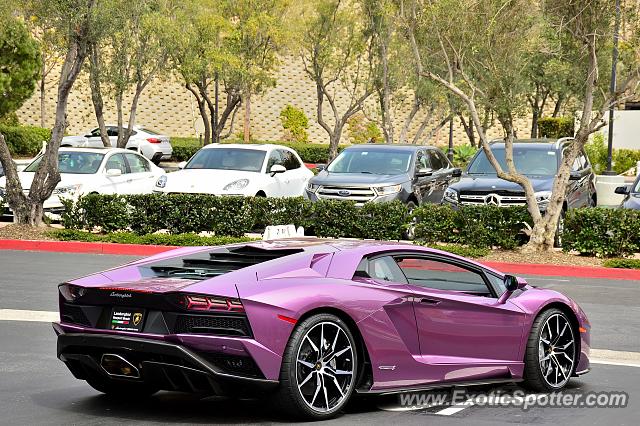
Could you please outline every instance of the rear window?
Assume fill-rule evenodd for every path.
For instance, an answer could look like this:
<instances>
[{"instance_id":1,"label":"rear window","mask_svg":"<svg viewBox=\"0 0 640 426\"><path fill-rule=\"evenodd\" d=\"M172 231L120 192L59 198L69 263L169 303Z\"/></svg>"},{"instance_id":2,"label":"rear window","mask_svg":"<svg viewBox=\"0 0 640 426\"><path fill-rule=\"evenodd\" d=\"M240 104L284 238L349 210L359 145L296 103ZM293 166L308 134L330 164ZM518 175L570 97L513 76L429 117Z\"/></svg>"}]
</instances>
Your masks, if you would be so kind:
<instances>
[{"instance_id":1,"label":"rear window","mask_svg":"<svg viewBox=\"0 0 640 426\"><path fill-rule=\"evenodd\" d=\"M144 127L141 127L140 130L145 132L151 135L161 135L161 133L155 130Z\"/></svg>"}]
</instances>

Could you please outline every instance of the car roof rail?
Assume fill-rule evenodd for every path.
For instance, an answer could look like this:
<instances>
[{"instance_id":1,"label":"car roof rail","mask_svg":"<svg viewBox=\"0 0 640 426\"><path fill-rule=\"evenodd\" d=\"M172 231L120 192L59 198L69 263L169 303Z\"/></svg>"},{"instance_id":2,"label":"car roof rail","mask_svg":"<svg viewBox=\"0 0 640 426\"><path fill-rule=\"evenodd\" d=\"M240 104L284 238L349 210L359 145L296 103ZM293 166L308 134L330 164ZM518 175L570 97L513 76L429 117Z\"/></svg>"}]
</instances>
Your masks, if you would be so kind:
<instances>
[{"instance_id":1,"label":"car roof rail","mask_svg":"<svg viewBox=\"0 0 640 426\"><path fill-rule=\"evenodd\" d=\"M575 139L574 137L562 137L557 140L555 144L555 148L558 149L565 143L566 143Z\"/></svg>"}]
</instances>

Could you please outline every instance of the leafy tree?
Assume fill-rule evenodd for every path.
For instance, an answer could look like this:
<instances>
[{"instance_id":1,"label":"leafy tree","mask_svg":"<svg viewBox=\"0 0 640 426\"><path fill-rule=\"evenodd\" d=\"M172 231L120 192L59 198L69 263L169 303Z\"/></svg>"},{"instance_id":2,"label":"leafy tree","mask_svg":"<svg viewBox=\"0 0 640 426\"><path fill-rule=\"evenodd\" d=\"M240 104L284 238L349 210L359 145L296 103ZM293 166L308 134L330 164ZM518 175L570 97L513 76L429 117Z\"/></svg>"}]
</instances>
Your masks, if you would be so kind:
<instances>
[{"instance_id":1,"label":"leafy tree","mask_svg":"<svg viewBox=\"0 0 640 426\"><path fill-rule=\"evenodd\" d=\"M309 126L308 119L304 111L291 105L287 105L280 113L280 119L285 130L285 140L289 141L308 142L308 134L307 130Z\"/></svg>"},{"instance_id":2,"label":"leafy tree","mask_svg":"<svg viewBox=\"0 0 640 426\"><path fill-rule=\"evenodd\" d=\"M362 22L362 11L357 3L338 0L322 0L314 2L313 9L306 12L302 39L300 43L305 72L316 85L317 103L317 123L328 133L330 144L329 160L336 156L343 129L349 118L363 109L364 102L374 91L374 72L371 51L372 42L371 33L366 31ZM339 88L347 93L346 106L341 112L336 100L336 93ZM333 126L327 120L325 109L325 100L329 104Z\"/></svg>"},{"instance_id":3,"label":"leafy tree","mask_svg":"<svg viewBox=\"0 0 640 426\"><path fill-rule=\"evenodd\" d=\"M50 140L47 145L27 195L23 191L16 168L4 139L0 137L0 158L6 174L6 200L14 213L14 220L18 223L33 226L41 226L43 218L43 202L49 198L60 179L58 167L58 151L66 126L66 112L68 97L75 81L80 72L94 34L92 30L98 25L93 20L97 5L97 0L33 0L26 3L26 16L34 16L59 33L65 42L65 58L61 68L61 74L59 79L55 121ZM12 64L11 71L19 73L17 65L32 69L31 80L31 92L37 78L40 58L34 43L32 48L27 49L32 53L27 54L28 59ZM11 19L5 16L2 20L2 27L13 26ZM10 9L12 14L21 12L11 5ZM0 60L4 61L5 54ZM0 104L5 104L3 99ZM19 106L14 104L12 108Z\"/></svg>"}]
</instances>

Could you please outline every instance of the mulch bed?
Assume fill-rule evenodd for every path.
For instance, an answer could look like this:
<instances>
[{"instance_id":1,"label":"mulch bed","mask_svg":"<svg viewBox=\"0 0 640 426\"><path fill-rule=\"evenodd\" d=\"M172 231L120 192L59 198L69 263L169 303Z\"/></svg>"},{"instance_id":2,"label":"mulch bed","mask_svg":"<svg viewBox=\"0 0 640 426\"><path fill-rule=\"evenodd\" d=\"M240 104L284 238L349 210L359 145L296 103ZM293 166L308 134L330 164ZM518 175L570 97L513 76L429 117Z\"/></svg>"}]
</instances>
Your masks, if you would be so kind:
<instances>
[{"instance_id":1,"label":"mulch bed","mask_svg":"<svg viewBox=\"0 0 640 426\"><path fill-rule=\"evenodd\" d=\"M551 252L530 253L524 254L517 251L513 251L493 250L490 254L478 260L512 263L549 264L567 266L588 266L597 267L603 265L603 259L595 257L583 256L576 254L563 252L560 250L555 250Z\"/></svg>"},{"instance_id":2,"label":"mulch bed","mask_svg":"<svg viewBox=\"0 0 640 426\"><path fill-rule=\"evenodd\" d=\"M5 226L0 227L0 239L30 240L56 240L49 235L49 231L56 229L48 226L38 227L32 227L16 224L10 224Z\"/></svg>"}]
</instances>

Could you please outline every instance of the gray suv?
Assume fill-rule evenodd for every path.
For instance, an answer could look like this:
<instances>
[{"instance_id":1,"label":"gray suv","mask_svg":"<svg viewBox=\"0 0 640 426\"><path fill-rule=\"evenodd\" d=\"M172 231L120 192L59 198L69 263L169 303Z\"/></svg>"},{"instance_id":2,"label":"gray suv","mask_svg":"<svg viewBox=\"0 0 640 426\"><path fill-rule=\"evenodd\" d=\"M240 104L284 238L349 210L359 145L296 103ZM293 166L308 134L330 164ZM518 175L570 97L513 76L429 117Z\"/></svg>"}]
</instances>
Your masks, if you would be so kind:
<instances>
[{"instance_id":1,"label":"gray suv","mask_svg":"<svg viewBox=\"0 0 640 426\"><path fill-rule=\"evenodd\" d=\"M323 170L309 181L304 195L313 202L322 199L352 200L361 205L367 202L385 202L400 200L411 208L424 203L441 203L446 189L450 183L461 175L461 170L453 167L445 155L436 147L413 145L382 145L365 144L348 147L344 150Z\"/></svg>"}]
</instances>

